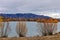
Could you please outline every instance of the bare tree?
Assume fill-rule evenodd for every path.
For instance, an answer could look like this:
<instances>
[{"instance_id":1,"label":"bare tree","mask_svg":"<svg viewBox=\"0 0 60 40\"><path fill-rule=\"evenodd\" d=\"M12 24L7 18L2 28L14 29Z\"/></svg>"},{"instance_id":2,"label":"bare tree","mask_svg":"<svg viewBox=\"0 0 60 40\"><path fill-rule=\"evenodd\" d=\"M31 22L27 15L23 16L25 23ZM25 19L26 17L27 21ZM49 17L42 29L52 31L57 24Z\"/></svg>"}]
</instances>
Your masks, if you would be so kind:
<instances>
[{"instance_id":1,"label":"bare tree","mask_svg":"<svg viewBox=\"0 0 60 40\"><path fill-rule=\"evenodd\" d=\"M42 34L44 37L46 35L46 27L44 26L47 26L45 24L38 22L37 26L38 28L38 30L37 30L40 35ZM44 28L44 27L45 27L45 28Z\"/></svg>"},{"instance_id":2,"label":"bare tree","mask_svg":"<svg viewBox=\"0 0 60 40\"><path fill-rule=\"evenodd\" d=\"M4 36L2 37L7 37L7 30L9 26L9 22L7 22L7 27L6 25Z\"/></svg>"},{"instance_id":3,"label":"bare tree","mask_svg":"<svg viewBox=\"0 0 60 40\"><path fill-rule=\"evenodd\" d=\"M57 23L54 23L53 32L53 34L57 33Z\"/></svg>"},{"instance_id":4,"label":"bare tree","mask_svg":"<svg viewBox=\"0 0 60 40\"><path fill-rule=\"evenodd\" d=\"M54 22L50 23L47 23L46 28L47 26L46 30L47 28L47 34L50 35L51 35L55 32L56 34L57 30L57 23L52 23Z\"/></svg>"},{"instance_id":5,"label":"bare tree","mask_svg":"<svg viewBox=\"0 0 60 40\"><path fill-rule=\"evenodd\" d=\"M2 38L3 37L4 31L4 25L5 23L4 22L0 22L0 30L1 28L0 33Z\"/></svg>"},{"instance_id":6,"label":"bare tree","mask_svg":"<svg viewBox=\"0 0 60 40\"><path fill-rule=\"evenodd\" d=\"M41 24L43 23L39 23L37 24L41 26L38 26L38 30L40 30L39 33L41 32L44 36L48 35L52 35L55 31L56 34L57 28L57 23L52 23L54 22L50 23L45 23Z\"/></svg>"},{"instance_id":7,"label":"bare tree","mask_svg":"<svg viewBox=\"0 0 60 40\"><path fill-rule=\"evenodd\" d=\"M8 37L8 34L11 30L9 26L9 22L7 20L6 24L7 22L6 27L7 28L3 27L5 28L3 37Z\"/></svg>"},{"instance_id":8,"label":"bare tree","mask_svg":"<svg viewBox=\"0 0 60 40\"><path fill-rule=\"evenodd\" d=\"M27 30L26 26L26 22L22 21L20 21L17 25L17 29L16 29L19 36L20 37L25 37Z\"/></svg>"}]
</instances>

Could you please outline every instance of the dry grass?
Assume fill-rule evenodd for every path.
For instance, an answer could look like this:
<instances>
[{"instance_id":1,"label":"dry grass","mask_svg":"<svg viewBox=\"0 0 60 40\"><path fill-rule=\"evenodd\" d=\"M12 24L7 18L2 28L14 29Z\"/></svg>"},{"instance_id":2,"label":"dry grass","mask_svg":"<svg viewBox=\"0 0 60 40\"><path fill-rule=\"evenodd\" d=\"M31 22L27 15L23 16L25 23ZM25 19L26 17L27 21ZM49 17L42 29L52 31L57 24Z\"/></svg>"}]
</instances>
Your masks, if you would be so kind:
<instances>
[{"instance_id":1,"label":"dry grass","mask_svg":"<svg viewBox=\"0 0 60 40\"><path fill-rule=\"evenodd\" d=\"M38 37L26 37L14 38L0 38L0 40L60 40L60 33L55 35L50 36L46 36Z\"/></svg>"}]
</instances>

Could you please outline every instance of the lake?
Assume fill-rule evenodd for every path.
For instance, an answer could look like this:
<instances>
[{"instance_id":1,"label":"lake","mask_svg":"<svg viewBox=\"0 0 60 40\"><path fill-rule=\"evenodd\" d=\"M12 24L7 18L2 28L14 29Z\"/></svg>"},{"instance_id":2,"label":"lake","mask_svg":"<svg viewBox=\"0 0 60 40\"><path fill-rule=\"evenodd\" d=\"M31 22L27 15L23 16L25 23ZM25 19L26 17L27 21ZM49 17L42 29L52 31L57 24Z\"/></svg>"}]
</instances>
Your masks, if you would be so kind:
<instances>
[{"instance_id":1,"label":"lake","mask_svg":"<svg viewBox=\"0 0 60 40\"><path fill-rule=\"evenodd\" d=\"M38 30L37 23L38 22L28 22L27 20L26 25L26 26L28 30L26 35L27 37L39 35L38 31L36 30ZM9 22L10 31L9 32L8 37L18 37L18 34L16 32L16 26L18 22ZM57 32L60 32L60 22L58 22ZM8 23L5 23L5 28L7 24ZM40 36L41 36L41 35L40 34Z\"/></svg>"}]
</instances>

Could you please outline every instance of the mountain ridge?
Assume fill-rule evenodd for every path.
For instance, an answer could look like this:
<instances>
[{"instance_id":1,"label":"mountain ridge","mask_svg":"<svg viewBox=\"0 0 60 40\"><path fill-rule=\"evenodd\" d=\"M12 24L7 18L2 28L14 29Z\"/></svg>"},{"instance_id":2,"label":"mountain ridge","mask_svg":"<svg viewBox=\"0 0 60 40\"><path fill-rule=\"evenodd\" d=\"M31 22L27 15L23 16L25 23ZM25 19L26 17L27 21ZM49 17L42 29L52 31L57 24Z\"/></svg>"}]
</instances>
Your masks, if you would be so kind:
<instances>
[{"instance_id":1,"label":"mountain ridge","mask_svg":"<svg viewBox=\"0 0 60 40\"><path fill-rule=\"evenodd\" d=\"M42 15L38 15L31 13L23 13L25 14L19 13L15 13L17 14L0 14L0 16L2 16L8 18L50 18L52 17Z\"/></svg>"}]
</instances>

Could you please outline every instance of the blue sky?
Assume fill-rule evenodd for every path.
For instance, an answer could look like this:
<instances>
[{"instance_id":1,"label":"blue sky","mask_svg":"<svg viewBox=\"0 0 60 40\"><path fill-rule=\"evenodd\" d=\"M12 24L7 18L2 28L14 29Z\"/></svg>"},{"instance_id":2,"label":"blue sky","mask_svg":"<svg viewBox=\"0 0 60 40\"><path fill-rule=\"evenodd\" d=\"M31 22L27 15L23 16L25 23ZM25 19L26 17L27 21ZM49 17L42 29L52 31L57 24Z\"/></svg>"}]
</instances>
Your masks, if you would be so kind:
<instances>
[{"instance_id":1,"label":"blue sky","mask_svg":"<svg viewBox=\"0 0 60 40\"><path fill-rule=\"evenodd\" d=\"M24 13L26 12L30 12L40 15L41 14L50 16L54 18L60 18L60 0L0 0L0 13L15 13L19 12L22 13L20 12ZM56 14L57 14L57 15L56 16Z\"/></svg>"}]
</instances>

